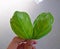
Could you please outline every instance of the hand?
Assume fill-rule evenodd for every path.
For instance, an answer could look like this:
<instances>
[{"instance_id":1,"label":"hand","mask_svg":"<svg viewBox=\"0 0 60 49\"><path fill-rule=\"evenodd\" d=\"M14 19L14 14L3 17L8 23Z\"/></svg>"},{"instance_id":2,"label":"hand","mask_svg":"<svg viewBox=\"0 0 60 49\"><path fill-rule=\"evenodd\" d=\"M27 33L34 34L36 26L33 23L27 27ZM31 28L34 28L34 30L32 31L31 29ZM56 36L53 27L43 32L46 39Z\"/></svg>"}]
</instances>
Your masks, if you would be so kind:
<instances>
[{"instance_id":1,"label":"hand","mask_svg":"<svg viewBox=\"0 0 60 49\"><path fill-rule=\"evenodd\" d=\"M36 48L32 45L35 44L36 44L36 42L32 40L25 40L18 37L14 37L12 41L9 45L7 49L34 49Z\"/></svg>"}]
</instances>

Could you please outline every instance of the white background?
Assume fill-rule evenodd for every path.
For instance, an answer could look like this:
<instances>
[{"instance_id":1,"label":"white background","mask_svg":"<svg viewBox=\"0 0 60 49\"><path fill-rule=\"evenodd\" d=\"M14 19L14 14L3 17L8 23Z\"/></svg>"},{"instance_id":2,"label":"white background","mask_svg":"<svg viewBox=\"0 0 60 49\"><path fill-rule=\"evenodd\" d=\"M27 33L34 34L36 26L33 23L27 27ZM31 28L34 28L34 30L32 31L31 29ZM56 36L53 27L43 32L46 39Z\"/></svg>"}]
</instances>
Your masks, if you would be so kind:
<instances>
[{"instance_id":1,"label":"white background","mask_svg":"<svg viewBox=\"0 0 60 49\"><path fill-rule=\"evenodd\" d=\"M13 39L15 35L12 31L10 27L10 25L9 21L12 16L14 12L14 11L18 10L19 11L24 11L28 12L31 18L32 22L33 22L37 15L40 13L45 11L46 12L50 11L53 15L55 20L52 30L48 35L44 37L39 40L38 39L38 44L36 46L37 49L60 49L60 0L43 0L41 3L37 4L33 1L31 0L0 0L0 49L7 49L8 46L11 40Z\"/></svg>"}]
</instances>

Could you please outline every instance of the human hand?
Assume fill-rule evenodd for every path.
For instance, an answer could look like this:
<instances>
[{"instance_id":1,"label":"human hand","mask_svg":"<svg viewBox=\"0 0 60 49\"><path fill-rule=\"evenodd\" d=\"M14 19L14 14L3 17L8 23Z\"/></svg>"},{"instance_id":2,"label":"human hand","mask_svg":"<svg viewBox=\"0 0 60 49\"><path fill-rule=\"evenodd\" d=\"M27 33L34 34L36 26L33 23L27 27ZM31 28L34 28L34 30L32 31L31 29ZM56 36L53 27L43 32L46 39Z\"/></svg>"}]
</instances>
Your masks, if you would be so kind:
<instances>
[{"instance_id":1,"label":"human hand","mask_svg":"<svg viewBox=\"0 0 60 49\"><path fill-rule=\"evenodd\" d=\"M14 37L12 41L9 45L7 49L34 49L36 48L32 45L35 44L36 44L36 42L32 40L25 40L18 37Z\"/></svg>"}]
</instances>

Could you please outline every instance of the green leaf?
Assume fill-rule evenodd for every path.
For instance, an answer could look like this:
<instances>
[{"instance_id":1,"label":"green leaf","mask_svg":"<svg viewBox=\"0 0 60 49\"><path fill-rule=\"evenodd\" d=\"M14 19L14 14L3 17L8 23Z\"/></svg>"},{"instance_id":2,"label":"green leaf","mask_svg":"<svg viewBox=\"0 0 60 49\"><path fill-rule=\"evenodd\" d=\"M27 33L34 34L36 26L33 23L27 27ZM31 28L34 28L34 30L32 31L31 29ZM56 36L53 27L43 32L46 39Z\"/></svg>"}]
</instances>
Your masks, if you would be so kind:
<instances>
[{"instance_id":1,"label":"green leaf","mask_svg":"<svg viewBox=\"0 0 60 49\"><path fill-rule=\"evenodd\" d=\"M33 24L33 39L38 39L44 36L50 32L52 28L52 25L54 21L54 19L51 13L49 11L48 13L44 12L40 14L39 14L37 18L35 20Z\"/></svg>"},{"instance_id":2,"label":"green leaf","mask_svg":"<svg viewBox=\"0 0 60 49\"><path fill-rule=\"evenodd\" d=\"M33 27L29 16L26 12L22 12L16 11L13 16L10 20L11 27L15 34L19 37L25 39L32 39L33 29Z\"/></svg>"}]
</instances>

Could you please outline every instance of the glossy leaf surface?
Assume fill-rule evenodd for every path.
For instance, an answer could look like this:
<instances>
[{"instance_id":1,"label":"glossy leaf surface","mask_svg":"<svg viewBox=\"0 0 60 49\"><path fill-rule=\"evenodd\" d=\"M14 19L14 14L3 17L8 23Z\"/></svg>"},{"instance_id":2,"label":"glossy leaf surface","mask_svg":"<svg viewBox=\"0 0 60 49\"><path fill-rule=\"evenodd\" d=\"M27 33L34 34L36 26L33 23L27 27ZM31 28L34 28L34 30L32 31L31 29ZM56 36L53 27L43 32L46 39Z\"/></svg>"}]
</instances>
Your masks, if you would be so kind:
<instances>
[{"instance_id":1,"label":"glossy leaf surface","mask_svg":"<svg viewBox=\"0 0 60 49\"><path fill-rule=\"evenodd\" d=\"M29 16L26 12L22 12L16 11L13 16L10 20L11 27L12 29L18 37L25 39L31 39L32 37L33 31L33 27Z\"/></svg>"},{"instance_id":2,"label":"glossy leaf surface","mask_svg":"<svg viewBox=\"0 0 60 49\"><path fill-rule=\"evenodd\" d=\"M54 19L51 13L49 11L48 13L44 12L40 14L39 14L37 18L35 20L33 24L33 39L38 39L44 36L50 32L52 28L52 25L54 21Z\"/></svg>"}]
</instances>

